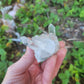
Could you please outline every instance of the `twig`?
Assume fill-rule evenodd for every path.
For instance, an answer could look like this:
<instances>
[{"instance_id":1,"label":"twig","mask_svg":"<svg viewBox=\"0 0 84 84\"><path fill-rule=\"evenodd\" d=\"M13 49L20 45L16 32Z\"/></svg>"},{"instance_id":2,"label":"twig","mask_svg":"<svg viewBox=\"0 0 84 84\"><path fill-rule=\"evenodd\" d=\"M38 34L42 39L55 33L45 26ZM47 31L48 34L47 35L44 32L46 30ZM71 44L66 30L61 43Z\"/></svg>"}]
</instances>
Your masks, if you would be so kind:
<instances>
[{"instance_id":1,"label":"twig","mask_svg":"<svg viewBox=\"0 0 84 84\"><path fill-rule=\"evenodd\" d=\"M73 46L65 46L65 48L70 49L68 48L73 48Z\"/></svg>"},{"instance_id":2,"label":"twig","mask_svg":"<svg viewBox=\"0 0 84 84\"><path fill-rule=\"evenodd\" d=\"M74 38L69 38L71 39L67 39L67 41L75 41L73 40L77 41L80 41L80 39Z\"/></svg>"},{"instance_id":3,"label":"twig","mask_svg":"<svg viewBox=\"0 0 84 84\"><path fill-rule=\"evenodd\" d=\"M47 16L49 19L49 13L47 11Z\"/></svg>"},{"instance_id":4,"label":"twig","mask_svg":"<svg viewBox=\"0 0 84 84\"><path fill-rule=\"evenodd\" d=\"M70 38L72 39L66 39L66 41L75 41L84 42L83 40L75 38Z\"/></svg>"},{"instance_id":5,"label":"twig","mask_svg":"<svg viewBox=\"0 0 84 84\"><path fill-rule=\"evenodd\" d=\"M43 33L47 34L47 32L41 27L39 27L40 31L41 29Z\"/></svg>"}]
</instances>

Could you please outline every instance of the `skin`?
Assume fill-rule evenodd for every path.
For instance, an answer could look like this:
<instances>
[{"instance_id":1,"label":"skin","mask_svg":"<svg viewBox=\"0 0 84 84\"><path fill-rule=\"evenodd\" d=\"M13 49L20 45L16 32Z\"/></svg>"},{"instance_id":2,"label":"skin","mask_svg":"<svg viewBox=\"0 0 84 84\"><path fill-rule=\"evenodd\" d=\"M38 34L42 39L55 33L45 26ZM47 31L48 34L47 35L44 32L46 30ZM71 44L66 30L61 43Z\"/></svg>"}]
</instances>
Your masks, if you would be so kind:
<instances>
[{"instance_id":1,"label":"skin","mask_svg":"<svg viewBox=\"0 0 84 84\"><path fill-rule=\"evenodd\" d=\"M59 69L65 56L67 51L65 47L65 43L62 41L58 42L60 43L60 48L58 52L48 59L42 63L37 63L36 59L35 59L33 50L32 50L29 48L27 48L27 50L25 54L19 59L21 60L19 60L8 68L6 75L2 83L3 84L52 84L53 77L54 78L57 74Z\"/></svg>"}]
</instances>

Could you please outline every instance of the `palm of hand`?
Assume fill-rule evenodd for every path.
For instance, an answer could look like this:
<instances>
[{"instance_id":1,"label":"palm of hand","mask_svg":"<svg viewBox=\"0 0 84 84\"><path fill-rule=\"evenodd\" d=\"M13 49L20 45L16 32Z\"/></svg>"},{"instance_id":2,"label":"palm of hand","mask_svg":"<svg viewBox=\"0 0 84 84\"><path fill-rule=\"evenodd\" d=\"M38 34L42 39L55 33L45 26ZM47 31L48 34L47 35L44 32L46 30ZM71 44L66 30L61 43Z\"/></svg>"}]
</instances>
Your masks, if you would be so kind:
<instances>
[{"instance_id":1,"label":"palm of hand","mask_svg":"<svg viewBox=\"0 0 84 84\"><path fill-rule=\"evenodd\" d=\"M14 80L10 81L10 84L14 83L15 84L52 84L52 79L54 78L55 74L56 73L53 73L55 69L55 65L53 62L52 67L49 66L49 62L54 61L55 63L56 59L56 56L53 57L55 58L53 61L53 58L49 59L40 65L36 62L36 59L34 62L25 72L23 72L19 73L21 72L15 73L12 74L13 79ZM13 64L13 66L9 68L9 69L15 66ZM45 67L48 66L50 67Z\"/></svg>"},{"instance_id":2,"label":"palm of hand","mask_svg":"<svg viewBox=\"0 0 84 84\"><path fill-rule=\"evenodd\" d=\"M48 61L45 62L40 65L36 61L29 67L28 71L25 74L26 75L25 79L27 78L27 79L29 79L28 81L26 81L27 82L27 84L51 84L52 83L52 80L54 78L55 75L54 74L53 72L54 72L54 69L55 69L55 65L52 66L51 69L47 70L49 67L46 68L47 65L49 64L47 62L51 61L52 60L53 61L53 59L49 59ZM53 70L52 68L54 68ZM51 69L52 69L52 70ZM52 73L53 73L53 74ZM24 83L25 84L25 83Z\"/></svg>"},{"instance_id":3,"label":"palm of hand","mask_svg":"<svg viewBox=\"0 0 84 84\"><path fill-rule=\"evenodd\" d=\"M21 59L8 68L8 70L4 79L2 83L3 84L52 84L52 81L53 79L56 75L60 67L60 65L61 65L64 58L66 54L67 50L64 48L65 46L64 42L60 42L60 49L57 53L41 64L37 63L37 61L35 60L33 51L31 49L27 48L27 50L25 54L26 55L23 55Z\"/></svg>"}]
</instances>

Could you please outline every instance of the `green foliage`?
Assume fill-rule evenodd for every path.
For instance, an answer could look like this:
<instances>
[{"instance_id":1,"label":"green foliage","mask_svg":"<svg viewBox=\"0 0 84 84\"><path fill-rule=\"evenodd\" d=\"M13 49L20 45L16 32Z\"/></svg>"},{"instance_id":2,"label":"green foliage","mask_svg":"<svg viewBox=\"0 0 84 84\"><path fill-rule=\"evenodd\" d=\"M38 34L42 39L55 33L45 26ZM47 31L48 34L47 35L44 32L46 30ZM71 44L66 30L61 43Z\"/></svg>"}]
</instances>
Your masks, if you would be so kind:
<instances>
[{"instance_id":1,"label":"green foliage","mask_svg":"<svg viewBox=\"0 0 84 84\"><path fill-rule=\"evenodd\" d=\"M58 75L61 80L62 80L62 84L68 84L69 82L70 73L67 69L64 73L61 73Z\"/></svg>"},{"instance_id":2,"label":"green foliage","mask_svg":"<svg viewBox=\"0 0 84 84\"><path fill-rule=\"evenodd\" d=\"M12 2L12 0L8 0L8 1L9 6Z\"/></svg>"},{"instance_id":3,"label":"green foliage","mask_svg":"<svg viewBox=\"0 0 84 84\"><path fill-rule=\"evenodd\" d=\"M17 0L0 0L1 1L2 1L2 4L5 5L11 5L13 3L11 2L16 2Z\"/></svg>"},{"instance_id":4,"label":"green foliage","mask_svg":"<svg viewBox=\"0 0 84 84\"><path fill-rule=\"evenodd\" d=\"M84 18L84 11L83 9L80 13L80 17L83 18Z\"/></svg>"},{"instance_id":5,"label":"green foliage","mask_svg":"<svg viewBox=\"0 0 84 84\"><path fill-rule=\"evenodd\" d=\"M26 4L25 5L25 6L19 9L17 13L17 15L16 15L19 20L21 24L29 24L26 26L26 29L24 29L25 27L23 27L23 32L24 31L26 31L25 34L28 33L26 34L35 35L38 33L38 34L42 32L40 31L39 30L40 25L41 26L46 28L50 23L53 23L54 24L59 21L59 16L54 13L49 13L50 11L50 9L49 9L47 4L45 2L41 2L41 0L37 1L39 0L36 0L34 5L33 3L32 5L32 2L30 5L30 2ZM50 15L47 15L48 14Z\"/></svg>"},{"instance_id":6,"label":"green foliage","mask_svg":"<svg viewBox=\"0 0 84 84\"><path fill-rule=\"evenodd\" d=\"M55 30L56 28L56 35L59 36L62 34L59 32L60 27L58 26L56 26Z\"/></svg>"},{"instance_id":7,"label":"green foliage","mask_svg":"<svg viewBox=\"0 0 84 84\"><path fill-rule=\"evenodd\" d=\"M62 80L62 84L64 80L63 78L67 79L65 77L67 76L64 75L63 70L64 67L67 66L68 61L70 61L69 65L68 65L69 68L67 70L70 73L69 78L67 77L69 81L69 78L71 78L76 81L76 84L80 84L80 81L81 79L84 78L84 43L83 42L79 42L79 41L77 42L77 41L75 41L73 42L73 48L71 49L71 51L68 51L67 56L65 57L65 60L63 61L63 65L61 66L61 70L63 72L59 73L59 78ZM64 82L64 84L68 84L68 82L67 83ZM61 75L60 74L61 74Z\"/></svg>"},{"instance_id":8,"label":"green foliage","mask_svg":"<svg viewBox=\"0 0 84 84\"><path fill-rule=\"evenodd\" d=\"M5 19L13 20L11 19L13 19L12 16L8 15L10 14L5 14Z\"/></svg>"},{"instance_id":9,"label":"green foliage","mask_svg":"<svg viewBox=\"0 0 84 84\"><path fill-rule=\"evenodd\" d=\"M6 51L5 50L1 48L0 50L1 60L2 61L6 60Z\"/></svg>"},{"instance_id":10,"label":"green foliage","mask_svg":"<svg viewBox=\"0 0 84 84\"><path fill-rule=\"evenodd\" d=\"M74 48L72 50L71 56L75 57L74 58L74 65L72 64L70 64L69 70L71 74L71 75L75 80L77 84L81 84L79 82L81 78L84 78L84 43L80 42L74 42L73 45L74 43Z\"/></svg>"},{"instance_id":11,"label":"green foliage","mask_svg":"<svg viewBox=\"0 0 84 84\"><path fill-rule=\"evenodd\" d=\"M56 79L55 78L52 80L52 84L55 84Z\"/></svg>"},{"instance_id":12,"label":"green foliage","mask_svg":"<svg viewBox=\"0 0 84 84\"><path fill-rule=\"evenodd\" d=\"M80 19L80 20L84 21L84 0L74 0L70 2L67 0L53 0L52 2L56 4L56 2L57 4L58 2L60 7L57 11L60 16L61 13L61 16L66 17L79 17ZM61 3L61 7L60 5ZM63 6L63 7L62 8L62 6Z\"/></svg>"},{"instance_id":13,"label":"green foliage","mask_svg":"<svg viewBox=\"0 0 84 84\"><path fill-rule=\"evenodd\" d=\"M74 0L74 2L72 3L74 3L70 9L69 11L68 9L67 16L80 17L80 18L84 17L84 12L83 14L84 9L83 11L84 8L83 3L84 5L84 1L83 0L79 1L81 0L77 1L79 0Z\"/></svg>"},{"instance_id":14,"label":"green foliage","mask_svg":"<svg viewBox=\"0 0 84 84\"><path fill-rule=\"evenodd\" d=\"M52 0L52 3L55 4L62 4L62 6L64 2L69 0Z\"/></svg>"},{"instance_id":15,"label":"green foliage","mask_svg":"<svg viewBox=\"0 0 84 84\"><path fill-rule=\"evenodd\" d=\"M5 30L9 29L8 28L7 26L3 25L2 25L0 29L0 84L5 74L7 68L12 62L7 59L7 54L6 47L7 49L6 43L9 41L5 40L8 38L5 36Z\"/></svg>"},{"instance_id":16,"label":"green foliage","mask_svg":"<svg viewBox=\"0 0 84 84\"><path fill-rule=\"evenodd\" d=\"M74 40L73 44L75 48L84 48L84 43L83 42L75 41Z\"/></svg>"}]
</instances>

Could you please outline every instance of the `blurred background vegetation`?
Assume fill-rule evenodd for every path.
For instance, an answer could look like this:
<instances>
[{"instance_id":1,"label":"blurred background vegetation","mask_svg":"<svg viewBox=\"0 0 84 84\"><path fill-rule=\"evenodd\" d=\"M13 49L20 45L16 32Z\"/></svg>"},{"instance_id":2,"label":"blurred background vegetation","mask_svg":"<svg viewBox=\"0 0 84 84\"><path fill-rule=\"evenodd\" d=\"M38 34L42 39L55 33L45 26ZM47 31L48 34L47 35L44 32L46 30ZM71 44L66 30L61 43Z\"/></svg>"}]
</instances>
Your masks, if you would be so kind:
<instances>
[{"instance_id":1,"label":"blurred background vegetation","mask_svg":"<svg viewBox=\"0 0 84 84\"><path fill-rule=\"evenodd\" d=\"M22 3L25 5L18 10L16 14L16 18L14 19L17 26L17 28L15 31L20 33L20 35L24 35L30 37L31 37L37 34L41 34L43 30L44 31L47 31L47 28L50 23L54 24L56 28L56 35L58 36L59 40L64 40L68 49L68 51L67 55L64 60L62 65L57 76L53 79L52 83L55 84L84 84L84 0L26 0L26 3ZM25 51L25 47L20 43L12 42L11 40L7 40L9 39L17 37L12 33L7 33L6 31L8 28L8 26L3 24L0 20L0 84L5 74L8 66L9 66L16 61L23 55ZM20 4L20 0L0 0L0 8L11 5L13 5L16 3ZM5 15L6 19L11 19L11 17L7 14ZM2 15L0 11L0 19L2 18Z\"/></svg>"}]
</instances>

